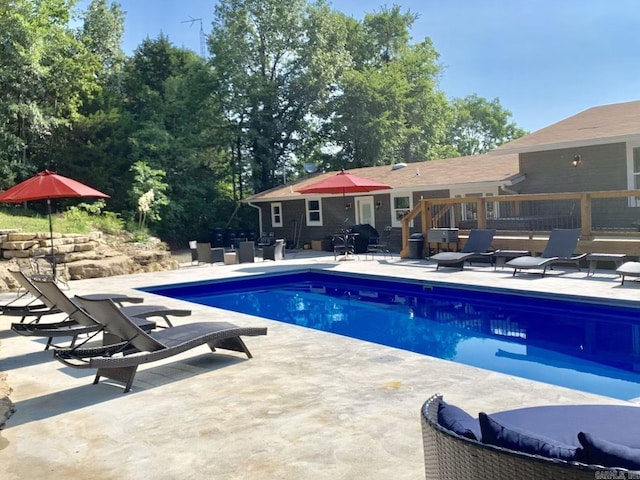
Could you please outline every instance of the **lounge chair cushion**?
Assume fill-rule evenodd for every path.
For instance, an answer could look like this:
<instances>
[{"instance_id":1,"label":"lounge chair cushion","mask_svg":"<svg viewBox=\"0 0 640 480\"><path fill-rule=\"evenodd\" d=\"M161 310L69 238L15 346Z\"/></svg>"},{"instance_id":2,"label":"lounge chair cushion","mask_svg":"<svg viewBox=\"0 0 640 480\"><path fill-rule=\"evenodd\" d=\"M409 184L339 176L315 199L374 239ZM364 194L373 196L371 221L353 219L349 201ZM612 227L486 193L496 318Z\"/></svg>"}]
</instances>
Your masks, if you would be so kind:
<instances>
[{"instance_id":1,"label":"lounge chair cushion","mask_svg":"<svg viewBox=\"0 0 640 480\"><path fill-rule=\"evenodd\" d=\"M441 399L438 409L438 424L450 431L469 439L478 440L481 436L478 421L459 407L447 403Z\"/></svg>"},{"instance_id":2,"label":"lounge chair cushion","mask_svg":"<svg viewBox=\"0 0 640 480\"><path fill-rule=\"evenodd\" d=\"M567 461L582 461L583 454L582 448L562 443L547 437L542 436L532 432L513 427L500 423L482 411L479 415L479 421L483 443L535 455L539 455L549 458L555 458Z\"/></svg>"},{"instance_id":3,"label":"lounge chair cushion","mask_svg":"<svg viewBox=\"0 0 640 480\"><path fill-rule=\"evenodd\" d=\"M620 467L632 470L640 470L640 449L633 448L612 442L584 432L580 432L577 437L583 448L584 461L591 464L601 465L607 467Z\"/></svg>"}]
</instances>

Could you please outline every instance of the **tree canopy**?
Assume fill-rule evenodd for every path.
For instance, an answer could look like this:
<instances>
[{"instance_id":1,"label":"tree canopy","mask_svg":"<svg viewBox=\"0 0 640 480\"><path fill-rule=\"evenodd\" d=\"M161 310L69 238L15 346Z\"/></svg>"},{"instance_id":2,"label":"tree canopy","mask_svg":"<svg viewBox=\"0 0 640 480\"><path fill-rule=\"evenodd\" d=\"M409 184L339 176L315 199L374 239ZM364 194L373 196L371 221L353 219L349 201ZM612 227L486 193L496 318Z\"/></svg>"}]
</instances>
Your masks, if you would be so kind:
<instances>
[{"instance_id":1,"label":"tree canopy","mask_svg":"<svg viewBox=\"0 0 640 480\"><path fill-rule=\"evenodd\" d=\"M0 0L0 151L0 190L46 167L90 184L112 196L107 207L135 225L144 206L144 224L165 239L178 241L205 236L215 227L237 226L255 215L235 212L240 198L274 187L303 173L303 164L313 162L321 169L351 168L482 153L524 134L510 119L511 115L496 99L490 101L474 94L449 100L439 86L440 56L429 37L413 41L410 33L417 16L396 6L382 8L358 20L333 10L324 0L219 0L208 40L209 60L174 45L165 35L146 39L128 56L121 50L125 15L117 1L93 0L82 10L77 10L76 0Z\"/></svg>"}]
</instances>

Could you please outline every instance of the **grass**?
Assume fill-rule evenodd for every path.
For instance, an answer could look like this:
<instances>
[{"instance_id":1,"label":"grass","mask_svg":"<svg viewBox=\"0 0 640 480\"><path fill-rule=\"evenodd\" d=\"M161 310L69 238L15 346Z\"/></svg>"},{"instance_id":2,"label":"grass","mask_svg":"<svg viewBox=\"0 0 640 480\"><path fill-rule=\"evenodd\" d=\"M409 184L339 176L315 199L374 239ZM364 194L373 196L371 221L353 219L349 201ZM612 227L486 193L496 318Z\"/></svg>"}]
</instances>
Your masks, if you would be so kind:
<instances>
[{"instance_id":1,"label":"grass","mask_svg":"<svg viewBox=\"0 0 640 480\"><path fill-rule=\"evenodd\" d=\"M27 215L15 214L11 214L4 212L0 212L0 229L18 229L25 232L43 232L49 230L49 224L48 217L36 215L32 213ZM59 226L55 218L53 219L54 229ZM56 231L61 231L60 229L56 229Z\"/></svg>"},{"instance_id":2,"label":"grass","mask_svg":"<svg viewBox=\"0 0 640 480\"><path fill-rule=\"evenodd\" d=\"M116 233L124 228L124 222L115 214L111 212L102 212L94 216L81 209L73 207L63 213L53 215L52 219L54 232L63 233L85 233L98 230L108 233ZM47 215L38 213L28 209L14 208L0 210L0 229L18 229L23 232L49 232L49 219Z\"/></svg>"}]
</instances>

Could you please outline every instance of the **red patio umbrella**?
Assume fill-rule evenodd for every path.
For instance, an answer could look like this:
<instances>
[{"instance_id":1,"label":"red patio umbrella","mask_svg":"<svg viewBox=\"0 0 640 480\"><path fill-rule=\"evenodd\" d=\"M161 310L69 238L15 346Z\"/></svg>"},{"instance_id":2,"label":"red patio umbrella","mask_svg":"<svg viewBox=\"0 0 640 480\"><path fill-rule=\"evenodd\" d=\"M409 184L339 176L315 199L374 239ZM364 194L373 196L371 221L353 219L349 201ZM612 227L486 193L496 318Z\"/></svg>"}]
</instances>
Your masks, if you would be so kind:
<instances>
[{"instance_id":1,"label":"red patio umbrella","mask_svg":"<svg viewBox=\"0 0 640 480\"><path fill-rule=\"evenodd\" d=\"M0 202L15 203L19 203L36 200L47 200L47 207L49 219L53 276L54 282L56 277L56 268L53 241L53 231L50 199L55 198L88 197L107 198L110 196L77 181L48 170L45 170L32 177L12 187L0 194Z\"/></svg>"},{"instance_id":2,"label":"red patio umbrella","mask_svg":"<svg viewBox=\"0 0 640 480\"><path fill-rule=\"evenodd\" d=\"M385 189L392 189L390 185L385 184L351 174L343 170L332 176L297 190L298 193L305 194L338 194L342 193L346 208L345 194L349 193L362 193Z\"/></svg>"},{"instance_id":3,"label":"red patio umbrella","mask_svg":"<svg viewBox=\"0 0 640 480\"><path fill-rule=\"evenodd\" d=\"M392 188L390 185L385 184L351 174L343 170L335 175L297 190L298 193L307 194L318 194L322 193L333 194L359 193Z\"/></svg>"}]
</instances>

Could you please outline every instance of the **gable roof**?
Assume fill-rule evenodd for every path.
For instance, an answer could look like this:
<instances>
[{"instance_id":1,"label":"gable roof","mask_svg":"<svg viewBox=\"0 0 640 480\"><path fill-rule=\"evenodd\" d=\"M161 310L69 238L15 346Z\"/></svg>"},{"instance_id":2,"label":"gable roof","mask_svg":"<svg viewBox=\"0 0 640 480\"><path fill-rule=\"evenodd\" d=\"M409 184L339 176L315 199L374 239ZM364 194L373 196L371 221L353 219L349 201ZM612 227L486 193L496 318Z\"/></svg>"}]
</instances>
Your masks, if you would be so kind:
<instances>
[{"instance_id":1,"label":"gable roof","mask_svg":"<svg viewBox=\"0 0 640 480\"><path fill-rule=\"evenodd\" d=\"M640 100L622 103L593 107L556 123L503 145L493 150L490 154L500 153L538 151L576 146L583 146L624 141L625 137L634 136L640 136Z\"/></svg>"},{"instance_id":2,"label":"gable roof","mask_svg":"<svg viewBox=\"0 0 640 480\"><path fill-rule=\"evenodd\" d=\"M489 183L501 183L510 184L520 176L518 154L490 154L478 155L410 163L406 167L394 169L390 165L352 169L347 170L351 173L375 181L390 185L393 189L430 190L445 189L466 184ZM245 199L244 202L259 202L301 199L306 197L296 191L296 190L334 175L335 171L313 175L254 195ZM388 189L380 192L390 192Z\"/></svg>"}]
</instances>

